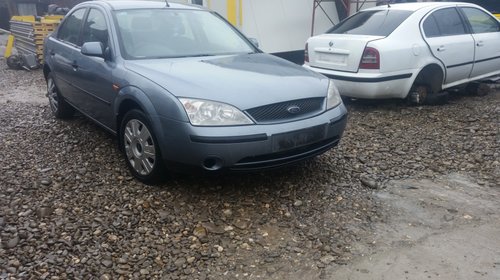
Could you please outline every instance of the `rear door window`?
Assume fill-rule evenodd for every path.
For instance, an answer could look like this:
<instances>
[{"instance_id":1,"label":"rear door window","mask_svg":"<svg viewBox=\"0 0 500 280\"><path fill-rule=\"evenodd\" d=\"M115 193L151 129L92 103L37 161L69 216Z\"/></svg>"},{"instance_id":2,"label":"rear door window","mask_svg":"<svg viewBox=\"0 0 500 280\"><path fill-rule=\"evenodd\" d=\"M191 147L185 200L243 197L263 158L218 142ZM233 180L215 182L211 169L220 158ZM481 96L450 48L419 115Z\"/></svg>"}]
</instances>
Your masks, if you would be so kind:
<instances>
[{"instance_id":1,"label":"rear door window","mask_svg":"<svg viewBox=\"0 0 500 280\"><path fill-rule=\"evenodd\" d=\"M455 8L446 8L435 11L425 19L423 26L424 32L427 37L447 36L456 35L461 35L467 33L465 26L458 12Z\"/></svg>"},{"instance_id":2,"label":"rear door window","mask_svg":"<svg viewBox=\"0 0 500 280\"><path fill-rule=\"evenodd\" d=\"M362 11L343 21L328 31L329 34L347 34L364 35L383 36L387 36L391 33L405 20L413 13L411 11L395 10L378 10L374 11Z\"/></svg>"},{"instance_id":3,"label":"rear door window","mask_svg":"<svg viewBox=\"0 0 500 280\"><path fill-rule=\"evenodd\" d=\"M79 38L80 31L85 13L86 9L82 7L82 9L77 10L67 17L62 24L58 31L57 38L61 40L78 46L80 45Z\"/></svg>"},{"instance_id":4,"label":"rear door window","mask_svg":"<svg viewBox=\"0 0 500 280\"><path fill-rule=\"evenodd\" d=\"M441 34L434 16L431 15L424 21L423 26L424 32L426 37L437 37L441 35Z\"/></svg>"}]
</instances>

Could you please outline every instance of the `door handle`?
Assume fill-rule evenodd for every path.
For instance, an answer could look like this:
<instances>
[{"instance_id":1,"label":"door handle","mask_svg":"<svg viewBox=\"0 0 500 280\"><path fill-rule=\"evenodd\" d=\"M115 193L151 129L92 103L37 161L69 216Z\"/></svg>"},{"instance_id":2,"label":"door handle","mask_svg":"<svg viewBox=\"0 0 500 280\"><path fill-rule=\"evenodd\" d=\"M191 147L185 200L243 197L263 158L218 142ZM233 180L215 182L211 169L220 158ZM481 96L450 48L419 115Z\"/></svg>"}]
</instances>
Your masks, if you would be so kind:
<instances>
[{"instance_id":1,"label":"door handle","mask_svg":"<svg viewBox=\"0 0 500 280\"><path fill-rule=\"evenodd\" d=\"M441 46L437 48L437 51L441 52L446 50L445 46Z\"/></svg>"},{"instance_id":2,"label":"door handle","mask_svg":"<svg viewBox=\"0 0 500 280\"><path fill-rule=\"evenodd\" d=\"M478 41L476 44L477 48L478 47L484 46L484 45L483 41Z\"/></svg>"},{"instance_id":3,"label":"door handle","mask_svg":"<svg viewBox=\"0 0 500 280\"><path fill-rule=\"evenodd\" d=\"M49 51L50 56L54 56L55 54L56 53L52 50Z\"/></svg>"},{"instance_id":4,"label":"door handle","mask_svg":"<svg viewBox=\"0 0 500 280\"><path fill-rule=\"evenodd\" d=\"M76 71L78 68L79 67L76 61L73 61L71 65L72 66L74 71Z\"/></svg>"}]
</instances>

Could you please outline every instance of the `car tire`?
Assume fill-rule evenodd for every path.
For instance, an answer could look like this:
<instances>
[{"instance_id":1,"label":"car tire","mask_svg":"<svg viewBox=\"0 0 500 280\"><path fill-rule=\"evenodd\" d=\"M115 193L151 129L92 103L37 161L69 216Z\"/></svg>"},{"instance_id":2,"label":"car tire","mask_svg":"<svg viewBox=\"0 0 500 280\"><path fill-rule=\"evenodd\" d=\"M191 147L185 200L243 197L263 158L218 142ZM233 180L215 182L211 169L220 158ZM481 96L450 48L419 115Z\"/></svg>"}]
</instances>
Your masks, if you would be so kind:
<instances>
[{"instance_id":1,"label":"car tire","mask_svg":"<svg viewBox=\"0 0 500 280\"><path fill-rule=\"evenodd\" d=\"M74 115L75 109L65 101L65 100L61 95L55 83L52 73L49 73L46 78L47 88L47 96L49 100L49 105L54 116L61 119L68 118Z\"/></svg>"},{"instance_id":2,"label":"car tire","mask_svg":"<svg viewBox=\"0 0 500 280\"><path fill-rule=\"evenodd\" d=\"M124 116L121 123L119 137L119 141L120 149L123 153L127 165L133 176L143 183L150 185L159 183L163 178L164 166L159 146L149 121L145 114L141 110L134 109L127 112Z\"/></svg>"},{"instance_id":3,"label":"car tire","mask_svg":"<svg viewBox=\"0 0 500 280\"><path fill-rule=\"evenodd\" d=\"M12 55L7 58L6 62L9 68L15 70L19 70L23 69L22 64L22 60L20 56L16 55Z\"/></svg>"}]
</instances>

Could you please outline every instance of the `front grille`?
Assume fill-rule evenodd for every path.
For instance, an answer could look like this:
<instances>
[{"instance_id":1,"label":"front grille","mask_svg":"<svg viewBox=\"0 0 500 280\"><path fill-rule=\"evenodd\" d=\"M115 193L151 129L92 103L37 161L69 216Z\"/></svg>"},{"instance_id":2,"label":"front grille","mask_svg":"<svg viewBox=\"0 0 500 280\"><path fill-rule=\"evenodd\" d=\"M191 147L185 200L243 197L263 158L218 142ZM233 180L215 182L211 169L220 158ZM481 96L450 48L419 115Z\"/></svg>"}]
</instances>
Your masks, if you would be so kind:
<instances>
[{"instance_id":1,"label":"front grille","mask_svg":"<svg viewBox=\"0 0 500 280\"><path fill-rule=\"evenodd\" d=\"M318 97L316 98L312 98L289 101L267 105L246 110L247 113L258 123L267 123L283 121L295 119L303 118L319 113L323 110L324 104L324 97ZM296 112L292 112L294 108ZM298 112L296 108L299 108Z\"/></svg>"}]
</instances>

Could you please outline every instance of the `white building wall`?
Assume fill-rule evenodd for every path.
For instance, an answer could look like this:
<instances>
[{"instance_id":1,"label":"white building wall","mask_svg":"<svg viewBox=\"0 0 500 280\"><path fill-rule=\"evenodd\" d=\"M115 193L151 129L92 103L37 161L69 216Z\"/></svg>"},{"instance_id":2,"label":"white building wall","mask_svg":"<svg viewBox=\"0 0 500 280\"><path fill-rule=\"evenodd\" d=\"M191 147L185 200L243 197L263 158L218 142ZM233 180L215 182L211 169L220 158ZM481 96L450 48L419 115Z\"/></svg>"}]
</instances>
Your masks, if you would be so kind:
<instances>
[{"instance_id":1,"label":"white building wall","mask_svg":"<svg viewBox=\"0 0 500 280\"><path fill-rule=\"evenodd\" d=\"M215 11L225 17L244 33L248 37L256 38L259 42L261 50L272 53L303 50L305 42L311 34L313 6L314 0L203 0L203 6ZM323 11L318 8L316 12L314 35L322 33L328 29L333 25ZM338 23L338 16L334 2L324 2L321 4L335 24ZM197 2L192 0L170 0L171 2L190 3Z\"/></svg>"},{"instance_id":2,"label":"white building wall","mask_svg":"<svg viewBox=\"0 0 500 280\"><path fill-rule=\"evenodd\" d=\"M294 51L303 49L305 42L311 35L313 4L313 0L242 0L243 19L242 24L239 28L249 37L253 37L259 40L260 46L264 51L273 53L278 52ZM317 8L316 12L315 27L314 34L320 34L330 28L332 24L321 10ZM338 17L335 6L333 2L323 4L324 9L330 13L329 15L335 23L338 23Z\"/></svg>"}]
</instances>

